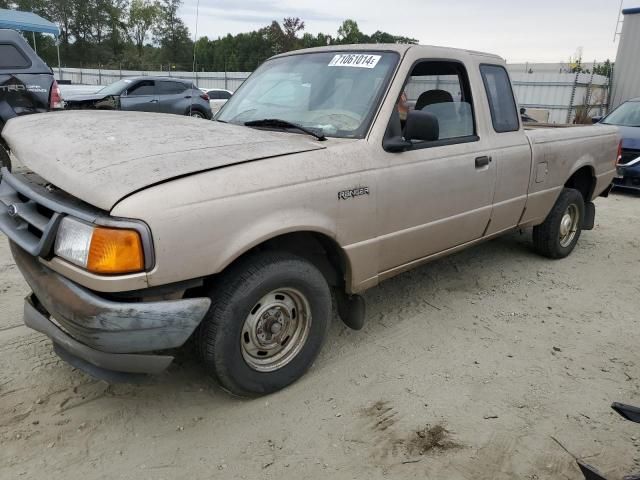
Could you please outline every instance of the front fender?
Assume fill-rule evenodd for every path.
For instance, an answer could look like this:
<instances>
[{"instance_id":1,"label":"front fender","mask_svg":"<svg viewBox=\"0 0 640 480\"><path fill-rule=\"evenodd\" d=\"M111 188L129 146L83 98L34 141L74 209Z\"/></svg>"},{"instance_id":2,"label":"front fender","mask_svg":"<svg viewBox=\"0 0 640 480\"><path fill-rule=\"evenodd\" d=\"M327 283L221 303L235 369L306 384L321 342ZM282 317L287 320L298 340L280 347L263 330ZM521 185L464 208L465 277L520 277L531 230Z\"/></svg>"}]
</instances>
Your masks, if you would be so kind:
<instances>
[{"instance_id":1,"label":"front fender","mask_svg":"<svg viewBox=\"0 0 640 480\"><path fill-rule=\"evenodd\" d=\"M247 225L246 229L238 231L235 235L227 238L228 245L219 254L220 261L217 270L218 272L223 270L240 257L255 247L268 241L286 234L302 232L318 233L337 241L335 230L335 222L325 215L311 212L305 209L293 209L284 211L276 211L257 222ZM279 225L274 230L273 225Z\"/></svg>"}]
</instances>

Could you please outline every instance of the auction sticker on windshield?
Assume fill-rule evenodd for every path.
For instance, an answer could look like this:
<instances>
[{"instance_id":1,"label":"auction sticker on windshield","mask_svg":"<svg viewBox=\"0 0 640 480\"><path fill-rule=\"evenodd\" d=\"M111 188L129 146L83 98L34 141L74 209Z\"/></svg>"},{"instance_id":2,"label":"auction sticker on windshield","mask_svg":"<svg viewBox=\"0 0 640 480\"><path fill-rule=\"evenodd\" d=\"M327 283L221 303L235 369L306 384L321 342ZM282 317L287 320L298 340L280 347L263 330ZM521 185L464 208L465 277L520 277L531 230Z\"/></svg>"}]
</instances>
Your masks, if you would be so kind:
<instances>
[{"instance_id":1,"label":"auction sticker on windshield","mask_svg":"<svg viewBox=\"0 0 640 480\"><path fill-rule=\"evenodd\" d=\"M381 55L357 54L336 54L327 66L331 66L368 68L374 68L377 64L381 57Z\"/></svg>"}]
</instances>

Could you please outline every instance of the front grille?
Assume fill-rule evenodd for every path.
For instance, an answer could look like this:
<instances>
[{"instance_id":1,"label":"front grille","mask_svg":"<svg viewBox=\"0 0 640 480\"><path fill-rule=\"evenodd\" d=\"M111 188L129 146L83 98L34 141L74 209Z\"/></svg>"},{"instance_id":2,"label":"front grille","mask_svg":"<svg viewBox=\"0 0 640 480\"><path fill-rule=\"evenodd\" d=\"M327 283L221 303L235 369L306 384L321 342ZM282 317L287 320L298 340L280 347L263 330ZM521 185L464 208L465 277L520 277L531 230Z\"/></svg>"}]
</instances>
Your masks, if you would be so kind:
<instances>
[{"instance_id":1,"label":"front grille","mask_svg":"<svg viewBox=\"0 0 640 480\"><path fill-rule=\"evenodd\" d=\"M29 193L27 189L21 188L21 184L16 181L15 177L7 172L3 172L3 176L0 185L0 230L4 233L13 241L33 256L46 255L50 249L60 217L60 213L56 212L37 202Z\"/></svg>"},{"instance_id":2,"label":"front grille","mask_svg":"<svg viewBox=\"0 0 640 480\"><path fill-rule=\"evenodd\" d=\"M59 222L65 214L70 214L90 222L96 219L96 211L63 193L50 191L28 174L12 174L6 168L2 168L0 184L0 230L25 251L34 256L41 256L45 257L50 254Z\"/></svg>"},{"instance_id":3,"label":"front grille","mask_svg":"<svg viewBox=\"0 0 640 480\"><path fill-rule=\"evenodd\" d=\"M639 158L640 156L640 150L632 149L623 149L622 152L621 158L618 164L625 165Z\"/></svg>"}]
</instances>

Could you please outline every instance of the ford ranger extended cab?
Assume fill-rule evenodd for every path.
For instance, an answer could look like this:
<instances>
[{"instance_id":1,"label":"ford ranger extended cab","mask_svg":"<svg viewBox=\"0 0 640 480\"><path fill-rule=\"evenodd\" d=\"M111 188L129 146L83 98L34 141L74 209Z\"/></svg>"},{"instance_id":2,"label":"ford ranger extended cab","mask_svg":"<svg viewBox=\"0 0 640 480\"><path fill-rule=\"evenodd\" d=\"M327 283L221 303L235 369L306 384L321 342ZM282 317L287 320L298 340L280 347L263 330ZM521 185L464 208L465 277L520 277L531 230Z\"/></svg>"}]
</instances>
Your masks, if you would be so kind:
<instances>
[{"instance_id":1,"label":"ford ranger extended cab","mask_svg":"<svg viewBox=\"0 0 640 480\"><path fill-rule=\"evenodd\" d=\"M162 371L172 362L171 350L191 339L208 371L228 391L238 395L259 395L279 390L299 378L314 361L327 334L334 300L340 317L351 328L360 329L366 317L362 292L399 273L512 230L533 227L533 248L552 260L570 255L583 230L593 229L596 197L607 194L615 171L619 139L615 126L523 129L504 61L497 56L471 51L412 45L360 45L301 50L273 57L256 70L210 123L141 112L77 111L13 118L2 133L23 173L3 171L0 186L0 229L8 236L15 261L33 292L25 301L24 323L50 337L58 354L74 366L111 381Z\"/></svg>"}]
</instances>

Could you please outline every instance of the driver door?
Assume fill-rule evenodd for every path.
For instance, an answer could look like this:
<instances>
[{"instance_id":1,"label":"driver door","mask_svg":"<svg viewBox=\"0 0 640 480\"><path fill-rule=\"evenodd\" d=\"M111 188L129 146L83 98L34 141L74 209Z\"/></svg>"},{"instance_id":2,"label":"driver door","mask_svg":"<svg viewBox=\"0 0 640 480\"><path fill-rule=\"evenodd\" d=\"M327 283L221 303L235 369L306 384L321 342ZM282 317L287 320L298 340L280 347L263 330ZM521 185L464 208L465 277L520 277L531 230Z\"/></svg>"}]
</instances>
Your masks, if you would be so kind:
<instances>
[{"instance_id":1,"label":"driver door","mask_svg":"<svg viewBox=\"0 0 640 480\"><path fill-rule=\"evenodd\" d=\"M387 168L382 170L378 179L379 245L380 258L379 271L382 280L404 266L414 264L427 257L480 238L487 229L491 218L493 198L496 181L496 165L491 159L492 152L486 135L480 135L476 127L478 116L472 98L480 98L479 92L473 92L465 66L460 61L417 61L403 88L408 101L397 111L415 108L432 114L438 119L439 131L437 140L416 142L405 151L395 153L388 151L384 152ZM402 122L397 114L390 121ZM400 132L401 124L393 131Z\"/></svg>"},{"instance_id":2,"label":"driver door","mask_svg":"<svg viewBox=\"0 0 640 480\"><path fill-rule=\"evenodd\" d=\"M125 95L121 96L120 101L120 109L128 111L158 112L158 98L155 89L156 82L153 80L141 80L128 88Z\"/></svg>"}]
</instances>

